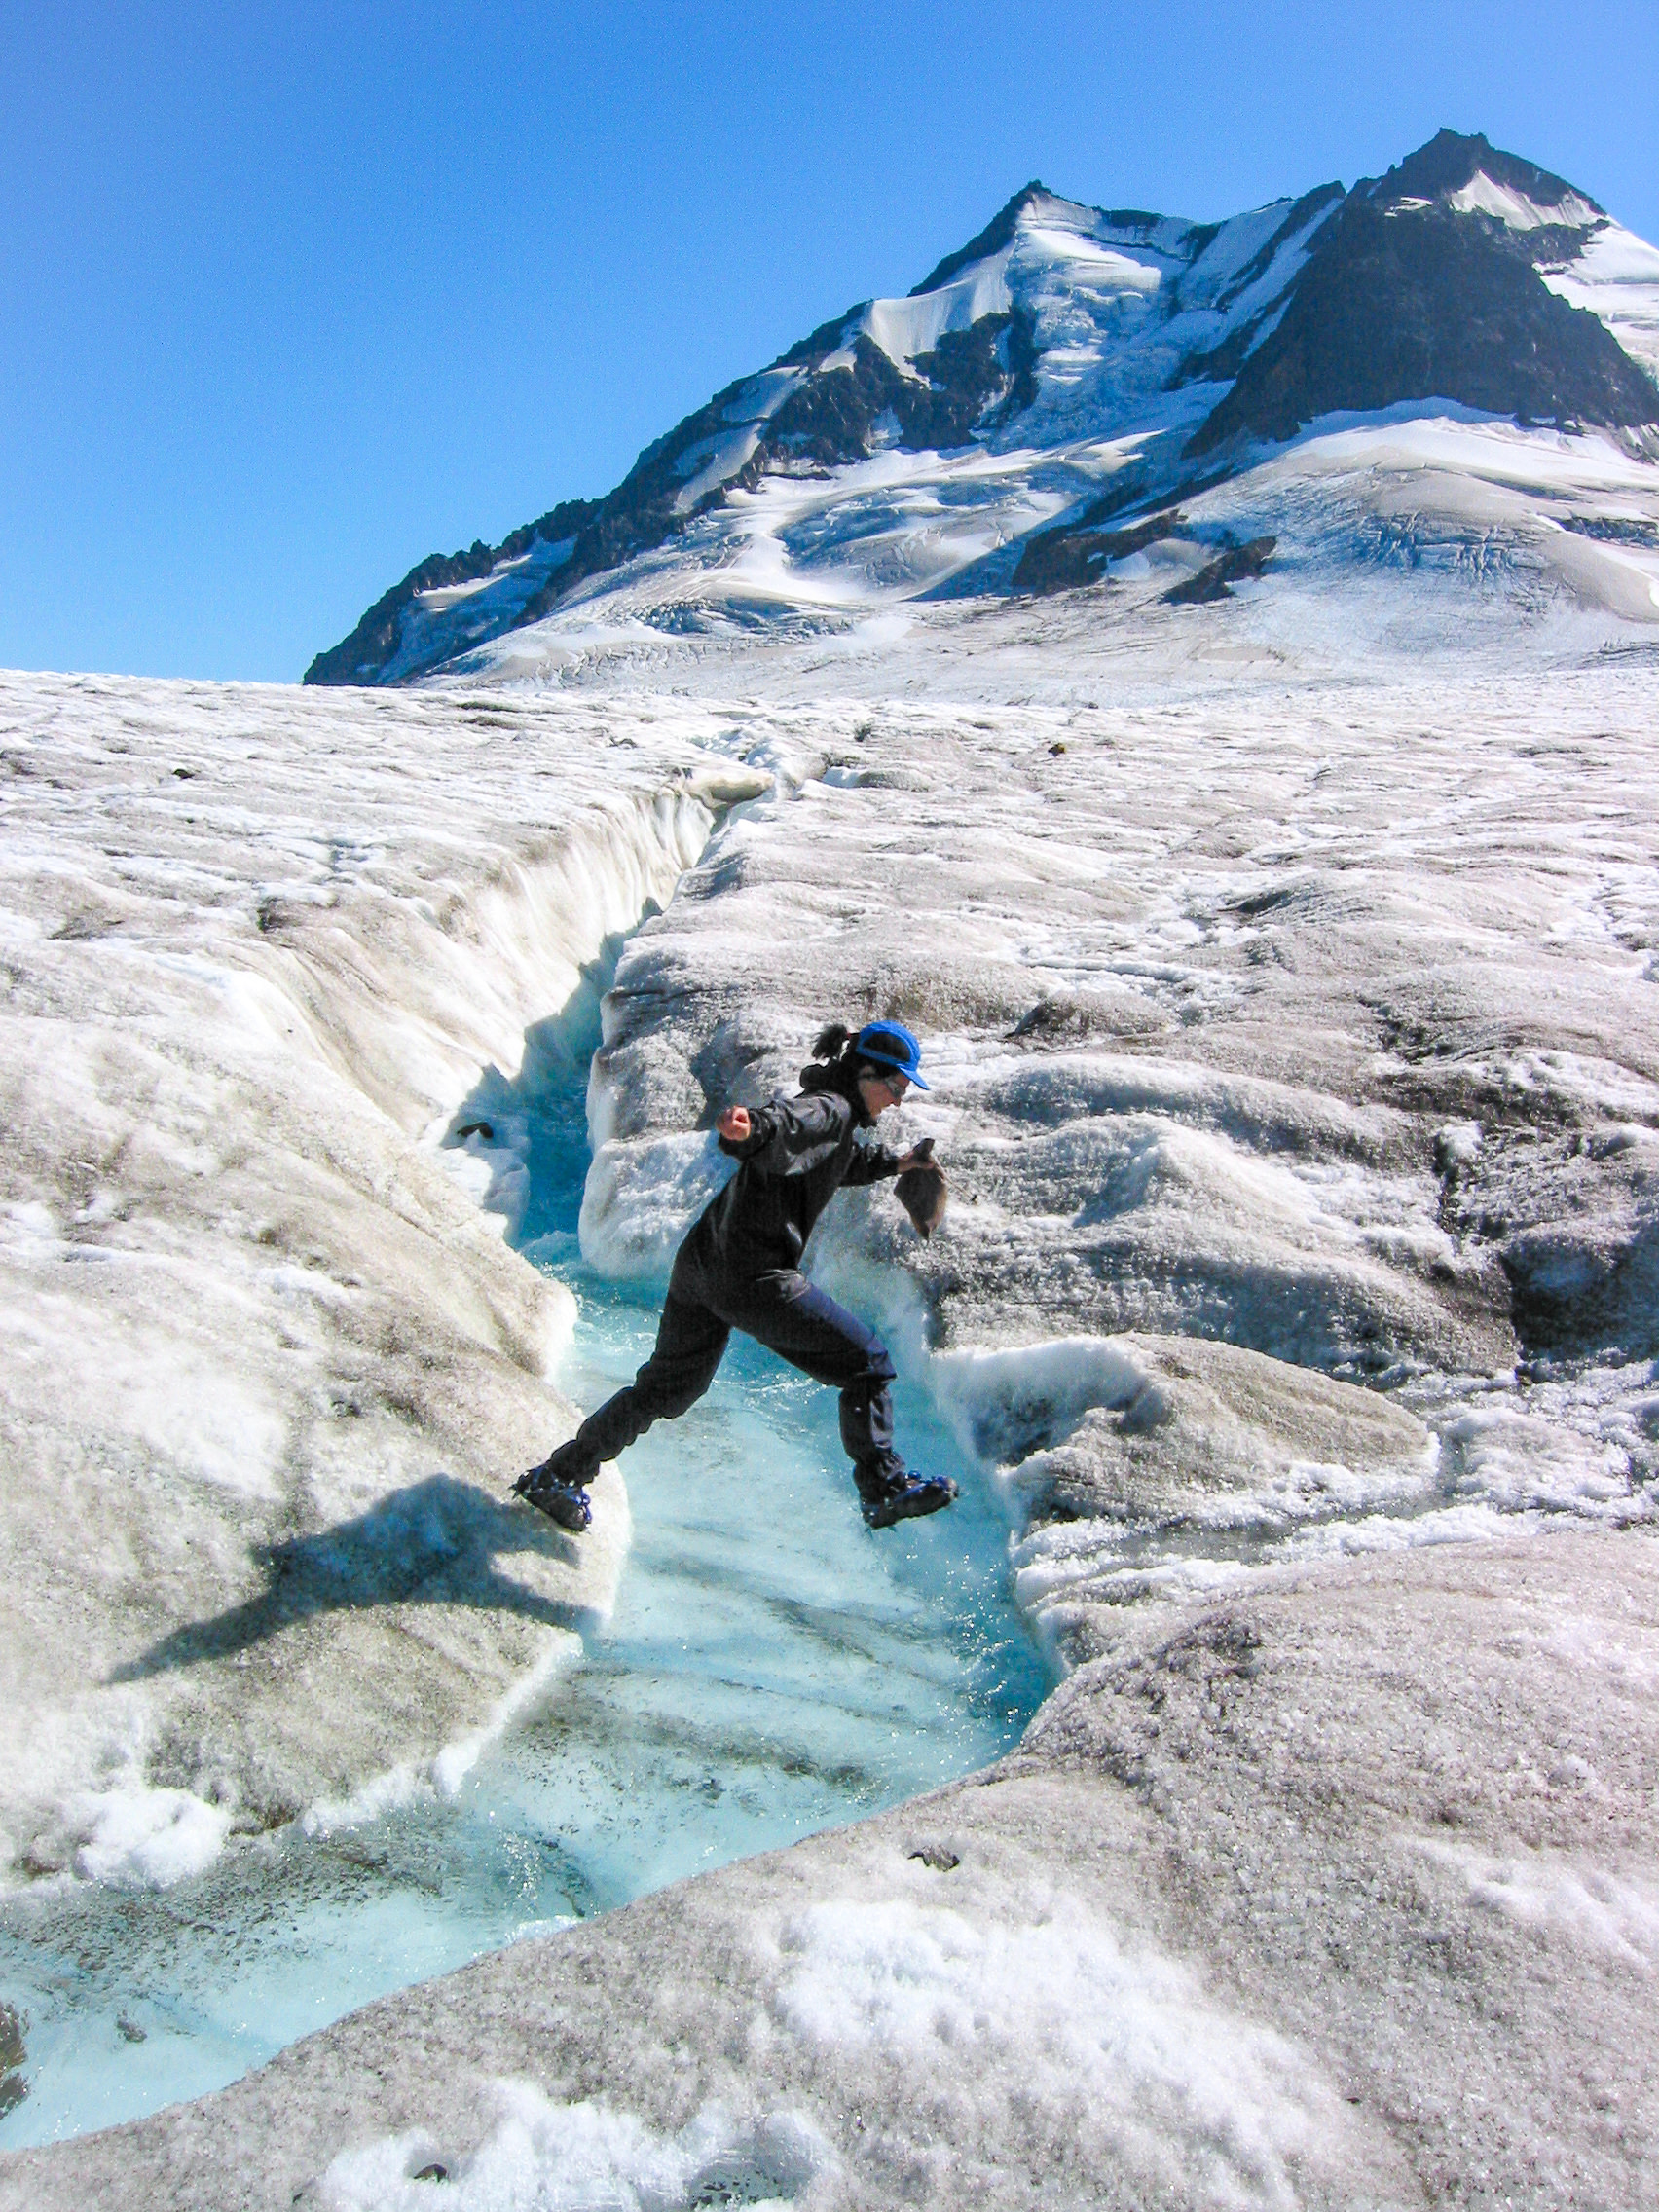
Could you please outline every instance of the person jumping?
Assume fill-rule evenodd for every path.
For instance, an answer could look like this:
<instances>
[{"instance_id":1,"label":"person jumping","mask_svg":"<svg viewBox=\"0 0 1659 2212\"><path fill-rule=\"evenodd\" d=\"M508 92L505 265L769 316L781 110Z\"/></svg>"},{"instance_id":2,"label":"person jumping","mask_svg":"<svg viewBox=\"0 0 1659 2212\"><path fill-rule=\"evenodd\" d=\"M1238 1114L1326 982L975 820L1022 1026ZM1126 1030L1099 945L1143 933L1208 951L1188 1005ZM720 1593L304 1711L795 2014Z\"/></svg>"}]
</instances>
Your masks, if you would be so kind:
<instances>
[{"instance_id":1,"label":"person jumping","mask_svg":"<svg viewBox=\"0 0 1659 2212\"><path fill-rule=\"evenodd\" d=\"M878 1338L798 1271L806 1240L829 1200L842 1185L864 1185L929 1164L931 1143L903 1156L855 1140L914 1086L923 1089L918 1040L897 1021L875 1021L853 1033L833 1022L819 1035L797 1094L758 1108L727 1106L716 1121L720 1149L743 1164L705 1209L678 1250L653 1352L632 1382L583 1421L575 1435L517 1481L514 1492L572 1533L587 1529L592 1516L586 1491L600 1469L659 1419L678 1418L708 1390L735 1327L818 1382L840 1391L840 1429L867 1525L880 1529L946 1507L958 1493L954 1481L913 1476L893 1446L893 1361Z\"/></svg>"}]
</instances>

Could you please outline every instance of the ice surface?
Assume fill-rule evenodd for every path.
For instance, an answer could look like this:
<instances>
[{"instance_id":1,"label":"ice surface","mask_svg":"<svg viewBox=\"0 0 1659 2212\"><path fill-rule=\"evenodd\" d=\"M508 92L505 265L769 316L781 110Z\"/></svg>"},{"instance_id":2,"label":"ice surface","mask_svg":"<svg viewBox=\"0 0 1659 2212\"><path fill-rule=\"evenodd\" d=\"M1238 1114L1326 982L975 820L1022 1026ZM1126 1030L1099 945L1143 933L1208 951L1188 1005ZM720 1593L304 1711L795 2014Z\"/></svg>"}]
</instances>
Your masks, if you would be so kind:
<instances>
[{"instance_id":1,"label":"ice surface","mask_svg":"<svg viewBox=\"0 0 1659 2212\"><path fill-rule=\"evenodd\" d=\"M318 2202L324 2175L360 2177L358 2203L413 2203L407 2174L431 2161L466 2178L506 2140L499 2082L514 2081L548 2149L513 2145L526 2187L587 2143L624 2172L720 2107L732 2135L764 2114L815 2131L824 2148L816 2203L1106 2207L1414 2203L1457 2181L1474 2203L1646 2202L1659 2152L1659 2068L1651 2035L1653 1679L1659 1679L1659 1556L1650 1537L1587 1531L1284 1571L1180 1614L1125 1608L1114 1647L1061 1686L1014 1756L981 1777L780 1855L731 1867L353 2015L215 2101L0 2168L0 2202L54 2212L114 2187L177 2208Z\"/></svg>"},{"instance_id":2,"label":"ice surface","mask_svg":"<svg viewBox=\"0 0 1659 2212\"><path fill-rule=\"evenodd\" d=\"M1659 1438L1659 1079L1652 462L1619 444L1424 409L1335 423L1185 508L1188 536L1106 589L1031 604L916 596L1086 496L1128 457L1098 436L1056 458L878 456L853 485L771 482L695 524L682 546L480 658L467 685L359 698L9 678L0 949L8 980L0 1275L6 1437L8 1994L104 1979L94 2036L31 1998L30 2081L74 2071L118 2114L123 2078L165 2096L181 2041L213 2045L222 2082L355 1998L941 1782L1005 1751L1030 1705L1010 1672L1009 1592L1070 1678L990 1779L513 1950L337 2026L212 2107L0 2170L35 2205L114 2170L205 2204L251 2143L270 2200L288 2203L347 2154L461 2164L504 2126L493 2083L525 2081L556 2116L601 2109L613 2168L676 2144L699 2112L797 2115L823 2134L853 2201L1383 2201L1441 2192L1636 2203L1651 2193L1651 1552ZM953 1185L942 1232L923 1246L884 1190L836 1201L810 1265L891 1339L917 1457L961 1468L964 1502L883 1550L853 1520L825 1402L756 1357L604 1482L583 1560L500 1502L505 1480L642 1356L668 1255L718 1173L713 1113L793 1083L820 1021L885 1011L919 1029L934 1088L895 1130L936 1136ZM1110 260L1072 362L1078 384L1143 372L1135 285ZM1263 579L1203 609L1160 601L1222 537L1267 533L1282 546ZM583 1099L597 1158L550 1220L536 1083ZM973 2008L1017 1984L1035 2090ZM952 2052L920 2097L886 2046L899 2019ZM1076 1930L1066 2004L1045 2011L1053 1928ZM1145 274L1160 242L1090 240ZM572 1039L606 995L592 1075Z\"/></svg>"},{"instance_id":3,"label":"ice surface","mask_svg":"<svg viewBox=\"0 0 1659 2212\"><path fill-rule=\"evenodd\" d=\"M1529 1926L1552 1926L1588 1950L1604 1952L1622 1963L1651 1973L1659 1964L1659 1893L1619 1879L1605 1869L1530 1853L1504 1859L1440 1838L1422 1838L1418 1846L1430 1858L1466 1878L1470 1902ZM1547 1786L1596 1792L1597 1777L1584 1760L1569 1754L1547 1776Z\"/></svg>"},{"instance_id":4,"label":"ice surface","mask_svg":"<svg viewBox=\"0 0 1659 2212\"><path fill-rule=\"evenodd\" d=\"M664 2141L627 2114L615 2115L595 2104L557 2106L529 2084L502 2083L498 2092L499 2116L493 2130L452 2173L431 2156L437 2144L420 2131L342 2154L317 2183L313 2200L328 2212L424 2212L430 2199L429 2179L442 2178L445 2203L464 2212L684 2212L720 2203L773 2208L794 2202L832 2162L818 2131L787 2112L744 2122L718 2106L704 2109L673 2139Z\"/></svg>"}]
</instances>

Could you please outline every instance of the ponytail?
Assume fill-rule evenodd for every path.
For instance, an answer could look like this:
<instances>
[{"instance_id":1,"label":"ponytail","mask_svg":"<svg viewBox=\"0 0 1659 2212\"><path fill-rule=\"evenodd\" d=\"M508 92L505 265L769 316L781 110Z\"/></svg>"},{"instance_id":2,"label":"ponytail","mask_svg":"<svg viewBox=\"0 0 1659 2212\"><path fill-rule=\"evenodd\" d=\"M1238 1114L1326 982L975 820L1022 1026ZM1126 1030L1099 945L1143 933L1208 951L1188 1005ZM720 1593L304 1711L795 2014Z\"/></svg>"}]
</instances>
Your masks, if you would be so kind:
<instances>
[{"instance_id":1,"label":"ponytail","mask_svg":"<svg viewBox=\"0 0 1659 2212\"><path fill-rule=\"evenodd\" d=\"M853 1071L856 1033L839 1021L826 1024L813 1044L811 1062L799 1072L802 1091L813 1092L829 1089L845 1090Z\"/></svg>"}]
</instances>

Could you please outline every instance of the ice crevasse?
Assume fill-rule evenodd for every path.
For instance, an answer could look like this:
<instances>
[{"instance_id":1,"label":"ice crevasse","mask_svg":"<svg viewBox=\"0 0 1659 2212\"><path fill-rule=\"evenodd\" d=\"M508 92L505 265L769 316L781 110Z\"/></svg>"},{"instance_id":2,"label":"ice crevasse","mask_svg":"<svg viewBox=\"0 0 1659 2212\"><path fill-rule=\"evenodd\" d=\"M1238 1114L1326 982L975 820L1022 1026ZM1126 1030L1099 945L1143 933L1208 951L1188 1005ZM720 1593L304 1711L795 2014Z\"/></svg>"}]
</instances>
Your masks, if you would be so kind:
<instances>
[{"instance_id":1,"label":"ice crevasse","mask_svg":"<svg viewBox=\"0 0 1659 2212\"><path fill-rule=\"evenodd\" d=\"M583 966L671 891L724 805L761 786L700 729L571 762L551 793L522 751L441 698L399 716L399 758L374 713L246 690L7 679L10 727L55 779L8 821L7 957L25 982L4 1014L6 1206L0 1220L8 1682L0 1762L0 1835L14 1881L61 1873L153 1885L198 1871L227 1840L363 1796L443 1785L610 1601L628 1528L619 1489L591 1544L564 1559L527 1540L501 1496L500 1470L543 1450L559 1405L546 1381L573 1323L570 1294L511 1254L439 1141L484 1067L518 1071L529 1028L583 987ZM475 749L477 782L420 788L456 747Z\"/></svg>"},{"instance_id":2,"label":"ice crevasse","mask_svg":"<svg viewBox=\"0 0 1659 2212\"><path fill-rule=\"evenodd\" d=\"M989 2177L1017 2108L986 1996L1053 1967L1052 1922L1090 1926L1064 2018L1033 2006L1024 2033L1045 2043L1042 2157L1075 2142L1066 2044L1088 2012L1102 2165L1126 2149L1198 2200L1289 2201L1323 2154L1388 2174L1382 2071L1411 2115L1436 2069L1456 2068L1463 2109L1524 2114L1584 2064L1581 1958L1558 1947L1529 1981L1515 1945L1603 1918L1642 1961L1648 1878L1633 1856L1649 1605L1651 1081L1630 1014L1650 955L1652 863L1628 826L1647 767L1629 726L1643 679L1600 669L1559 686L1549 762L1523 684L1482 677L1384 700L1364 728L1346 701L1227 683L1161 707L748 706L427 692L383 705L9 680L37 777L19 776L5 953L29 994L10 1007L8 1329L61 1311L83 1346L138 1344L198 1364L168 1405L226 1422L219 1476L106 1417L89 1359L73 1421L42 1361L9 1364L5 1418L56 1509L7 1525L30 1681L56 1728L8 1767L36 1788L6 1812L18 1870L161 1879L222 1833L446 1781L537 1666L608 1601L627 1507L612 1476L577 1571L488 1493L563 1419L544 1379L562 1302L498 1236L517 1188L509 1123L445 1145L491 1066L508 1104L533 1032L654 900L616 967L592 1090L588 1254L648 1278L699 1199L711 1103L787 1085L823 1015L894 1010L924 1033L938 1088L903 1125L938 1137L954 1178L947 1235L919 1247L884 1193L837 1201L812 1264L872 1318L1000 1491L1020 1597L1071 1672L1012 1760L922 1804L510 1952L318 2037L222 2109L251 2113L305 2079L273 2159L350 2203L474 2152L533 2175L579 2135L599 2188L660 2166L682 2197L718 2155L803 2194L830 2167L798 2121L854 2153L839 2114L869 2111L919 2175L938 2118L895 2108L893 2050L951 2048L977 2087L951 2110L953 2156ZM398 2068L368 2053L442 2015L435 2044L520 2078L532 2041L567 2087L462 2113L478 2082L423 2080L419 2114L372 2101ZM1459 1991L1528 2007L1546 1984L1549 2021L1468 2035ZM1649 1970L1606 1945L1597 2005L1617 2027ZM262 1458L216 1388L224 1377L286 1425ZM601 2020L547 2009L564 1975L615 1992ZM1110 2124L1139 2067L1154 2070L1146 2140ZM1338 1973L1365 2064L1356 2080L1325 2028ZM370 1621L339 1600L367 1571L383 1599ZM661 2073L676 2047L697 2054L682 2092ZM130 1357L120 1410L145 1405Z\"/></svg>"}]
</instances>

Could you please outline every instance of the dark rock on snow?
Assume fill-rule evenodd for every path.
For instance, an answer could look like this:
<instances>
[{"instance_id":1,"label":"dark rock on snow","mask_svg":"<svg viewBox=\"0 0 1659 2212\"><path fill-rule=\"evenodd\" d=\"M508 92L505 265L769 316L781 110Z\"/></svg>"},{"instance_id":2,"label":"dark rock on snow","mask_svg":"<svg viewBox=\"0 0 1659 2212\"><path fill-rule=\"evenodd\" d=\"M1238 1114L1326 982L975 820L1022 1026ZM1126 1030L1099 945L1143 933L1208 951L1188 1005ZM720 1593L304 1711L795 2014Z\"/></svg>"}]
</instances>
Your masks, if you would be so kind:
<instances>
[{"instance_id":1,"label":"dark rock on snow","mask_svg":"<svg viewBox=\"0 0 1659 2212\"><path fill-rule=\"evenodd\" d=\"M1100 582L1110 562L1122 559L1182 534L1185 518L1177 511L1165 509L1129 528L1118 530L1096 528L1105 512L1115 511L1106 500L1093 502L1077 520L1034 535L1027 541L1011 582L1012 591L1041 596Z\"/></svg>"},{"instance_id":2,"label":"dark rock on snow","mask_svg":"<svg viewBox=\"0 0 1659 2212\"><path fill-rule=\"evenodd\" d=\"M1231 585L1236 581L1259 578L1275 547L1276 538L1269 535L1224 551L1196 574L1162 595L1164 605L1206 605L1231 596Z\"/></svg>"}]
</instances>

